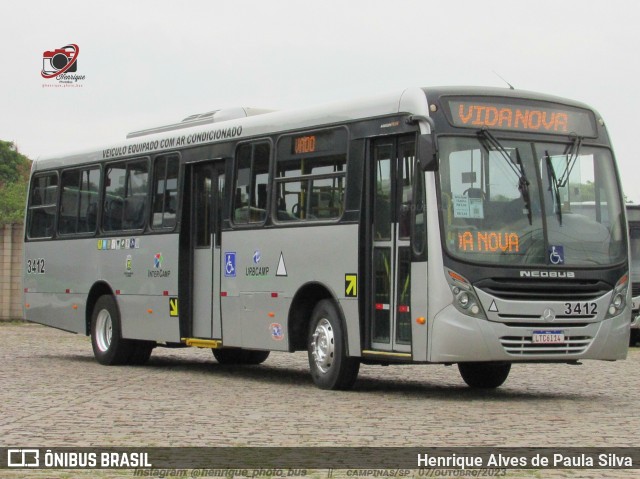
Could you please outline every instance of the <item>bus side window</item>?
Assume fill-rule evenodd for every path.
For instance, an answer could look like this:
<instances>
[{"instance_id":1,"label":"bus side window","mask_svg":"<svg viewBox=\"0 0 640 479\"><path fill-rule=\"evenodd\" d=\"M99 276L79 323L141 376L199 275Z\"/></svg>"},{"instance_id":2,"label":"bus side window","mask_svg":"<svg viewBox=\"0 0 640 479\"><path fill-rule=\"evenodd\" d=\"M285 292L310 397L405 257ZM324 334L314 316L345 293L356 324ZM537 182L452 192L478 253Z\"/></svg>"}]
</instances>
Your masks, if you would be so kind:
<instances>
[{"instance_id":1,"label":"bus side window","mask_svg":"<svg viewBox=\"0 0 640 479\"><path fill-rule=\"evenodd\" d=\"M91 233L96 231L97 223L98 195L101 171L98 167L81 171L80 183L79 206L78 233Z\"/></svg>"},{"instance_id":2,"label":"bus side window","mask_svg":"<svg viewBox=\"0 0 640 479\"><path fill-rule=\"evenodd\" d=\"M58 234L74 234L77 230L77 219L78 199L80 176L80 170L64 170L61 175L61 194L58 223Z\"/></svg>"},{"instance_id":3,"label":"bus side window","mask_svg":"<svg viewBox=\"0 0 640 479\"><path fill-rule=\"evenodd\" d=\"M136 160L126 163L122 163L109 166L106 171L105 192L103 207L103 228L107 231L142 229L146 220L144 214L146 207L148 191L148 162L144 160Z\"/></svg>"},{"instance_id":4,"label":"bus side window","mask_svg":"<svg viewBox=\"0 0 640 479\"><path fill-rule=\"evenodd\" d=\"M144 227L145 220L144 216L147 200L147 192L148 172L145 170L137 170L134 172L129 171L129 180L130 184L125 201L125 206L123 224L123 229L140 229Z\"/></svg>"},{"instance_id":5,"label":"bus side window","mask_svg":"<svg viewBox=\"0 0 640 479\"><path fill-rule=\"evenodd\" d=\"M263 223L266 219L267 193L270 152L270 144L262 142L263 143L244 144L239 147L236 153L236 164L234 180L233 219L234 224Z\"/></svg>"},{"instance_id":6,"label":"bus side window","mask_svg":"<svg viewBox=\"0 0 640 479\"><path fill-rule=\"evenodd\" d=\"M124 203L126 168L126 164L121 164L108 167L106 171L105 191L103 207L103 228L108 231L116 231L122 229L122 215Z\"/></svg>"},{"instance_id":7,"label":"bus side window","mask_svg":"<svg viewBox=\"0 0 640 479\"><path fill-rule=\"evenodd\" d=\"M179 159L177 155L170 155L166 156L160 156L155 159L151 221L152 229L172 228L176 225L177 217L177 195L179 164Z\"/></svg>"},{"instance_id":8,"label":"bus side window","mask_svg":"<svg viewBox=\"0 0 640 479\"><path fill-rule=\"evenodd\" d=\"M276 194L277 221L282 222L294 221L337 220L343 215L346 181L346 132L341 129L308 134L284 137L280 139L278 149L278 159L274 190ZM308 139L315 139L310 144ZM301 147L300 140L304 140Z\"/></svg>"},{"instance_id":9,"label":"bus side window","mask_svg":"<svg viewBox=\"0 0 640 479\"><path fill-rule=\"evenodd\" d=\"M58 225L58 233L63 235L68 234L91 233L95 232L97 224L97 214L98 192L100 177L100 170L97 166L92 168L68 170L63 171L61 177L61 194Z\"/></svg>"},{"instance_id":10,"label":"bus side window","mask_svg":"<svg viewBox=\"0 0 640 479\"><path fill-rule=\"evenodd\" d=\"M28 238L45 238L53 236L55 223L58 186L58 178L57 173L51 173L34 177L32 181L28 225L29 223Z\"/></svg>"}]
</instances>

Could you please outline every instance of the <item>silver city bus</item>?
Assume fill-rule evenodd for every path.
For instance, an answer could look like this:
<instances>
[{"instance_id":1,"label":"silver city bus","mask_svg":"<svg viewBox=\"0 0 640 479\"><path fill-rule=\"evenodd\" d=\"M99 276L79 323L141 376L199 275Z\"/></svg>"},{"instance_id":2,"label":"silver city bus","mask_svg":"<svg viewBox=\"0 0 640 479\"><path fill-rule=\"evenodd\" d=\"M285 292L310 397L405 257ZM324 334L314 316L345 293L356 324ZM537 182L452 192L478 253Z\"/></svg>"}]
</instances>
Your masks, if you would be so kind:
<instances>
[{"instance_id":1,"label":"silver city bus","mask_svg":"<svg viewBox=\"0 0 640 479\"><path fill-rule=\"evenodd\" d=\"M377 98L289 112L271 112L239 108L194 115L176 124L130 133L126 140L99 150L36 161L33 166L25 224L25 311L27 320L91 336L95 356L101 364L144 364L156 346L211 348L218 362L230 364L260 364L273 351L307 351L313 381L323 389L345 389L354 385L360 364L419 363L457 364L464 381L471 387L494 388L504 383L514 362L576 363L582 359L624 360L629 342L631 310L626 219L618 173L603 120L592 108L569 100L516 90L481 88L414 88ZM575 205L593 203L587 211Z\"/></svg>"}]
</instances>

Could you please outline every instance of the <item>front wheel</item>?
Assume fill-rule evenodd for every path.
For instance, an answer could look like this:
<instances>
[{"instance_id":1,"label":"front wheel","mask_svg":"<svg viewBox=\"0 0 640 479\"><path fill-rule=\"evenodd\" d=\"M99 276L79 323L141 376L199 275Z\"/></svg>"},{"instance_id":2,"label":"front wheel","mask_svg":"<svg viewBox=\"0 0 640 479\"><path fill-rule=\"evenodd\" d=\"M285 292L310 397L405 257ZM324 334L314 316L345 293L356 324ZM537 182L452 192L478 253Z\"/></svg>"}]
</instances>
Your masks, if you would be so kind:
<instances>
[{"instance_id":1,"label":"front wheel","mask_svg":"<svg viewBox=\"0 0 640 479\"><path fill-rule=\"evenodd\" d=\"M502 385L508 377L511 367L511 363L459 363L458 368L461 375L466 384L472 388L485 389L491 389L496 388Z\"/></svg>"},{"instance_id":2,"label":"front wheel","mask_svg":"<svg viewBox=\"0 0 640 479\"><path fill-rule=\"evenodd\" d=\"M341 317L334 303L329 300L323 300L318 303L313 312L307 340L308 358L312 377L316 385L321 389L342 390L351 389L356 381L360 364L358 358L348 357L345 339L341 321Z\"/></svg>"}]
</instances>

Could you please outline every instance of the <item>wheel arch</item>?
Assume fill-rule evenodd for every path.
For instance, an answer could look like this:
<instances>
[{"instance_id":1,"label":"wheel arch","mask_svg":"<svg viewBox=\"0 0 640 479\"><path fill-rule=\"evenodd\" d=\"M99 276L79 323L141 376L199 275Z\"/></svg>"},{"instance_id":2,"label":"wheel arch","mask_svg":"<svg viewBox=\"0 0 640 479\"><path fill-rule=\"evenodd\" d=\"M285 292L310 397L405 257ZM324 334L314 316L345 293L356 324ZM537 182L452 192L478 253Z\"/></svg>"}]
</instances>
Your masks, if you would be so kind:
<instances>
[{"instance_id":1,"label":"wheel arch","mask_svg":"<svg viewBox=\"0 0 640 479\"><path fill-rule=\"evenodd\" d=\"M97 281L91 288L88 295L85 312L85 335L89 336L91 333L91 321L95 305L99 298L104 295L113 295L113 289L104 281ZM116 305L117 307L117 300Z\"/></svg>"},{"instance_id":2,"label":"wheel arch","mask_svg":"<svg viewBox=\"0 0 640 479\"><path fill-rule=\"evenodd\" d=\"M313 310L320 301L327 299L332 301L340 313L344 329L344 314L339 302L329 287L319 282L309 282L300 287L294 296L289 310L288 319L289 349L291 352L305 350L307 349L307 333Z\"/></svg>"}]
</instances>

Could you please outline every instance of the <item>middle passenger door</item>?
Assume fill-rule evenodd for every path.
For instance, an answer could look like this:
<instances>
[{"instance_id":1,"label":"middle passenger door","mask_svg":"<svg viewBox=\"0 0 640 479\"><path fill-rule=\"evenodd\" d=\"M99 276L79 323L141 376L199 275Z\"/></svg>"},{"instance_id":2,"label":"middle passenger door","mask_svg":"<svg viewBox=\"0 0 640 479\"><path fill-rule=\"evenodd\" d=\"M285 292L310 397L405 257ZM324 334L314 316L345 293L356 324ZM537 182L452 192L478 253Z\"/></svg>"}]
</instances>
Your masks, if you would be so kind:
<instances>
[{"instance_id":1,"label":"middle passenger door","mask_svg":"<svg viewBox=\"0 0 640 479\"><path fill-rule=\"evenodd\" d=\"M191 205L191 243L193 263L193 275L191 279L193 295L193 316L192 333L193 337L220 339L222 335L221 324L220 283L220 263L221 259L220 246L220 236L225 183L224 168L224 161L200 163L193 166L191 182L193 186Z\"/></svg>"},{"instance_id":2,"label":"middle passenger door","mask_svg":"<svg viewBox=\"0 0 640 479\"><path fill-rule=\"evenodd\" d=\"M372 181L372 227L371 268L373 279L371 300L368 305L371 320L370 337L372 350L391 351L401 353L411 353L411 347L411 248L410 242L412 210L412 191L415 162L415 135L379 138L373 141L371 151L371 165L374 169Z\"/></svg>"}]
</instances>

